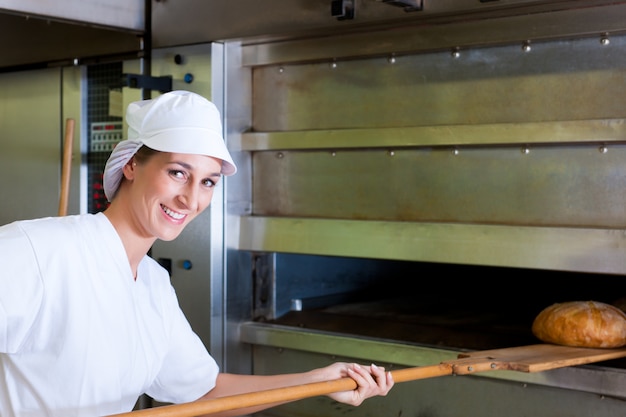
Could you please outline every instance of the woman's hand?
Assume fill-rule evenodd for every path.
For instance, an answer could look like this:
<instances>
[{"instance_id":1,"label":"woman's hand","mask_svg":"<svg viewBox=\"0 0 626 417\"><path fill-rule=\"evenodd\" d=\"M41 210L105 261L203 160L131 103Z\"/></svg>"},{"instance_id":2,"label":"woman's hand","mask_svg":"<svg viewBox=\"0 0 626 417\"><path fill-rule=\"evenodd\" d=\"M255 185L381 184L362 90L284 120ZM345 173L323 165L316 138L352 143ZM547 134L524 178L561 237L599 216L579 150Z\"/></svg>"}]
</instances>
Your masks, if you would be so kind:
<instances>
[{"instance_id":1,"label":"woman's hand","mask_svg":"<svg viewBox=\"0 0 626 417\"><path fill-rule=\"evenodd\" d=\"M393 378L390 372L385 372L385 368L374 365L366 366L353 363L343 363L339 362L326 367L325 370L336 375L335 378L351 377L357 384L357 389L350 391L346 391L329 394L329 397L336 401L355 406L359 406L365 399L375 396L386 396L394 384Z\"/></svg>"}]
</instances>

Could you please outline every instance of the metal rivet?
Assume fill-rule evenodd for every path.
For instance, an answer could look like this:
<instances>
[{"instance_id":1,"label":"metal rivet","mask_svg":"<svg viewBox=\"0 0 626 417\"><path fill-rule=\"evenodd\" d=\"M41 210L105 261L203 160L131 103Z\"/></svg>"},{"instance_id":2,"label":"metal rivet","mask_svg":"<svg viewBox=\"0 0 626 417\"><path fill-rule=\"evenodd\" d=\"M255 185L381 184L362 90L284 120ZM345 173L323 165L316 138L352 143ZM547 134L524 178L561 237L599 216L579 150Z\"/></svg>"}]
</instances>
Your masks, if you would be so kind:
<instances>
[{"instance_id":1,"label":"metal rivet","mask_svg":"<svg viewBox=\"0 0 626 417\"><path fill-rule=\"evenodd\" d=\"M333 69L337 68L337 64L334 60L330 65L331 68Z\"/></svg>"},{"instance_id":2,"label":"metal rivet","mask_svg":"<svg viewBox=\"0 0 626 417\"><path fill-rule=\"evenodd\" d=\"M388 154L389 156L393 156L395 155L395 151L391 150L389 152L388 150Z\"/></svg>"},{"instance_id":3,"label":"metal rivet","mask_svg":"<svg viewBox=\"0 0 626 417\"><path fill-rule=\"evenodd\" d=\"M282 67L281 66L278 70L279 73L283 73L284 72L284 68Z\"/></svg>"},{"instance_id":4,"label":"metal rivet","mask_svg":"<svg viewBox=\"0 0 626 417\"><path fill-rule=\"evenodd\" d=\"M460 48L457 47L452 50L451 55L454 58L459 58L461 54L460 53Z\"/></svg>"},{"instance_id":5,"label":"metal rivet","mask_svg":"<svg viewBox=\"0 0 626 417\"><path fill-rule=\"evenodd\" d=\"M603 145L599 147L599 152L604 154L608 152L608 148L604 145Z\"/></svg>"},{"instance_id":6,"label":"metal rivet","mask_svg":"<svg viewBox=\"0 0 626 417\"><path fill-rule=\"evenodd\" d=\"M522 50L525 52L530 52L532 48L531 49L530 41L528 40L524 42L523 42L522 46Z\"/></svg>"},{"instance_id":7,"label":"metal rivet","mask_svg":"<svg viewBox=\"0 0 626 417\"><path fill-rule=\"evenodd\" d=\"M528 154L530 153L530 149L527 147L525 147L521 149L521 152L524 154Z\"/></svg>"},{"instance_id":8,"label":"metal rivet","mask_svg":"<svg viewBox=\"0 0 626 417\"><path fill-rule=\"evenodd\" d=\"M491 363L490 365L491 369L496 369L497 365L495 363Z\"/></svg>"},{"instance_id":9,"label":"metal rivet","mask_svg":"<svg viewBox=\"0 0 626 417\"><path fill-rule=\"evenodd\" d=\"M285 155L281 152L278 152L276 155L276 156L278 159L282 159L284 156Z\"/></svg>"},{"instance_id":10,"label":"metal rivet","mask_svg":"<svg viewBox=\"0 0 626 417\"><path fill-rule=\"evenodd\" d=\"M391 55L388 59L388 61L390 64L394 64L396 61L396 60L395 56Z\"/></svg>"},{"instance_id":11,"label":"metal rivet","mask_svg":"<svg viewBox=\"0 0 626 417\"><path fill-rule=\"evenodd\" d=\"M459 151L458 148L454 148L452 152L454 156L455 155L459 155Z\"/></svg>"},{"instance_id":12,"label":"metal rivet","mask_svg":"<svg viewBox=\"0 0 626 417\"><path fill-rule=\"evenodd\" d=\"M336 151L332 151L331 154L331 156L335 157L336 155Z\"/></svg>"},{"instance_id":13,"label":"metal rivet","mask_svg":"<svg viewBox=\"0 0 626 417\"><path fill-rule=\"evenodd\" d=\"M471 372L472 370L473 372L473 367L472 366L468 366L467 370Z\"/></svg>"},{"instance_id":14,"label":"metal rivet","mask_svg":"<svg viewBox=\"0 0 626 417\"><path fill-rule=\"evenodd\" d=\"M609 45L610 43L610 41L608 33L603 33L600 40L601 45Z\"/></svg>"}]
</instances>

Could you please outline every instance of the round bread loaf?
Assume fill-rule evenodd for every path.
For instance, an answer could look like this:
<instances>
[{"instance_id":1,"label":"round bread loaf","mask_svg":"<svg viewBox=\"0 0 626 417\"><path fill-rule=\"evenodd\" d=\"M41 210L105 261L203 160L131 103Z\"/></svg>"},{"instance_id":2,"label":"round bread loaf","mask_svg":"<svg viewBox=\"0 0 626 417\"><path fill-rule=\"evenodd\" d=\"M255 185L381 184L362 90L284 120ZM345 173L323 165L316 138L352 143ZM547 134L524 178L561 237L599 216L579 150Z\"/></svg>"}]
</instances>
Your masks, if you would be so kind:
<instances>
[{"instance_id":1,"label":"round bread loaf","mask_svg":"<svg viewBox=\"0 0 626 417\"><path fill-rule=\"evenodd\" d=\"M601 348L614 348L626 346L626 313L620 309L612 305L594 301L572 301L570 302L556 303L542 310L535 319L532 326L532 333L543 342L576 347Z\"/></svg>"}]
</instances>

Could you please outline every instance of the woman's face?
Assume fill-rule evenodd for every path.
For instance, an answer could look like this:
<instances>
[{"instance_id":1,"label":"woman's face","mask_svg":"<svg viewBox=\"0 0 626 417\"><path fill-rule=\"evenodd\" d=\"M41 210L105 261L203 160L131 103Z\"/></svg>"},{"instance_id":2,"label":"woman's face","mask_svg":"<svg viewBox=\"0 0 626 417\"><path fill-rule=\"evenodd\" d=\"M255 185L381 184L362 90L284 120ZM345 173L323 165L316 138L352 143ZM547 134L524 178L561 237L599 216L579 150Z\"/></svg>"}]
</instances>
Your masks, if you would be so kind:
<instances>
[{"instance_id":1,"label":"woman's face","mask_svg":"<svg viewBox=\"0 0 626 417\"><path fill-rule=\"evenodd\" d=\"M209 206L215 187L221 176L221 160L207 156L199 155L158 152L143 162L138 162L133 159L125 168L125 174L130 183L130 197L129 202L131 215L138 231L144 237L153 237L167 241L174 239L181 233L185 226Z\"/></svg>"}]
</instances>

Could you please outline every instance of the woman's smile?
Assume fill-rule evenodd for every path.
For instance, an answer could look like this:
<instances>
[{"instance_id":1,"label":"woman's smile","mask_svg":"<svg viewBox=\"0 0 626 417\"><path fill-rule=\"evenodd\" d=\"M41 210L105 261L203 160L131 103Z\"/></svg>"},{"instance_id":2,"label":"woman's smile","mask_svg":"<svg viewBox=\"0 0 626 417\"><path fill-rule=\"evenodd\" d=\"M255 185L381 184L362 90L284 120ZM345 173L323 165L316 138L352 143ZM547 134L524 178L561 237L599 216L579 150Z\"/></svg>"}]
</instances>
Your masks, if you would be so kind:
<instances>
[{"instance_id":1,"label":"woman's smile","mask_svg":"<svg viewBox=\"0 0 626 417\"><path fill-rule=\"evenodd\" d=\"M184 220L187 215L177 212L166 206L162 204L161 203L161 207L163 211L164 212L171 218L175 220L180 221Z\"/></svg>"}]
</instances>

